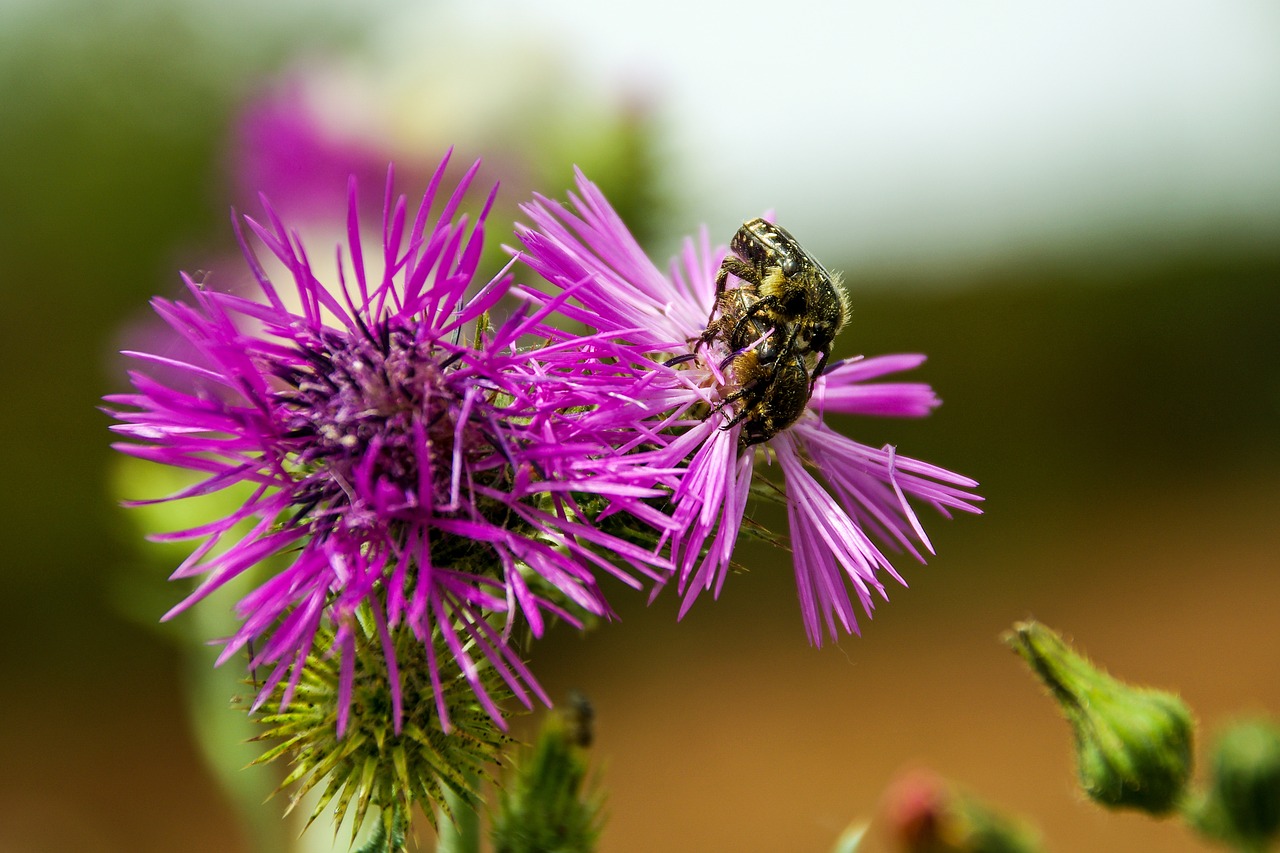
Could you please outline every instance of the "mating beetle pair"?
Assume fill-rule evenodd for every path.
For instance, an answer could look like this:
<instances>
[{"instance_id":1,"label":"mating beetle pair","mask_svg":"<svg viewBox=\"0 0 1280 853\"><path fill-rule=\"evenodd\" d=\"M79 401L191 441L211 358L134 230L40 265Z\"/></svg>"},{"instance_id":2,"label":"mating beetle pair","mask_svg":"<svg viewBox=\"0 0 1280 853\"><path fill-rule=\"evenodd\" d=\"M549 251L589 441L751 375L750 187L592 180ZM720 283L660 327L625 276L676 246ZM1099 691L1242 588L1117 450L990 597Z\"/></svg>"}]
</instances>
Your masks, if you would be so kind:
<instances>
[{"instance_id":1,"label":"mating beetle pair","mask_svg":"<svg viewBox=\"0 0 1280 853\"><path fill-rule=\"evenodd\" d=\"M848 320L850 308L838 275L831 274L783 228L757 217L743 224L731 240L729 253L716 275L716 300L700 343L721 340L731 353L720 367L728 368L739 389L723 399L714 411L735 403L740 406L723 429L743 423L745 445L766 441L798 419L809 400L815 381L827 365L833 340ZM735 289L725 289L731 274L741 282ZM816 357L811 371L809 357Z\"/></svg>"}]
</instances>

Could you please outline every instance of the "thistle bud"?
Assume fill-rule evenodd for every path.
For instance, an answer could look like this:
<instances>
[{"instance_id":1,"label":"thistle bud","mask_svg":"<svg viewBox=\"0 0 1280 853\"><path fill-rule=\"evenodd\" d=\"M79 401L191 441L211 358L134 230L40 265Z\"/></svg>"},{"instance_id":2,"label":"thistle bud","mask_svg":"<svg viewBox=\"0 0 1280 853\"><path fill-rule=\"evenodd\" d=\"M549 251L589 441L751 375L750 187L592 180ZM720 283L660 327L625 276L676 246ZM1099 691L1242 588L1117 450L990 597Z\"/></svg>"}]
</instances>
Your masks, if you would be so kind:
<instances>
[{"instance_id":1,"label":"thistle bud","mask_svg":"<svg viewBox=\"0 0 1280 853\"><path fill-rule=\"evenodd\" d=\"M1189 710L1176 695L1155 690L1131 687L1107 675L1069 647L1055 632L1035 622L1017 623L1004 639L1021 656L1049 689L1073 729L1077 755L1077 770L1080 784L1091 799L1110 808L1134 808L1156 815L1165 815L1177 806L1183 796L1192 767L1193 722Z\"/></svg>"},{"instance_id":2,"label":"thistle bud","mask_svg":"<svg viewBox=\"0 0 1280 853\"><path fill-rule=\"evenodd\" d=\"M884 814L895 849L910 853L1038 853L1042 848L1033 829L1021 821L1006 817L970 795L959 790L931 772L917 771L903 776L892 785L885 797Z\"/></svg>"},{"instance_id":3,"label":"thistle bud","mask_svg":"<svg viewBox=\"0 0 1280 853\"><path fill-rule=\"evenodd\" d=\"M595 850L602 823L603 796L587 781L587 753L585 745L590 739L590 706L582 696L576 694L570 702L569 718L555 713L549 715L534 745L514 760L514 770L505 781L493 819L492 840L496 853L534 853L553 850L562 853L588 853Z\"/></svg>"},{"instance_id":4,"label":"thistle bud","mask_svg":"<svg viewBox=\"0 0 1280 853\"><path fill-rule=\"evenodd\" d=\"M1280 732L1272 722L1259 720L1237 723L1219 737L1212 754L1212 777L1208 794L1191 810L1190 821L1204 834L1245 849L1264 849L1280 835Z\"/></svg>"}]
</instances>

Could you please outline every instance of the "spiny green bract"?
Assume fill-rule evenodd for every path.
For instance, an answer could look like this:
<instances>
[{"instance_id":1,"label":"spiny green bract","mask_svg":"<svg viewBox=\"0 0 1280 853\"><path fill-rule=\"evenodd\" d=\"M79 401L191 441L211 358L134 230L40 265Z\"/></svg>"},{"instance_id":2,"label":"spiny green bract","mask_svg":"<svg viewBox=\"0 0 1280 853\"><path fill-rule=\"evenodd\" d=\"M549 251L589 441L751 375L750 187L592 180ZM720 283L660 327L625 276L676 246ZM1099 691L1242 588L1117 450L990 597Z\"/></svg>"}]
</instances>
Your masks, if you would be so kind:
<instances>
[{"instance_id":1,"label":"spiny green bract","mask_svg":"<svg viewBox=\"0 0 1280 853\"><path fill-rule=\"evenodd\" d=\"M256 739L281 741L253 762L259 764L285 757L293 768L278 790L294 786L288 809L292 810L308 792L327 780L307 826L332 806L335 833L354 802L352 838L357 834L371 805L379 809L384 832L391 834L396 814L409 818L416 803L435 825L437 810L453 820L445 795L446 789L473 810L481 803L480 789L490 776L486 769L499 763L502 750L510 741L476 699L475 692L438 636L433 639L444 698L452 729L447 733L442 729L428 667L420 642L402 625L392 631L405 710L400 734L394 732L392 699L386 659L370 619L363 613L356 629L356 647L350 716L345 735L338 736L339 656L311 653L288 709L258 718L268 729ZM490 696L499 702L510 693L493 670L485 666L480 675ZM334 636L331 628L318 632L316 647L327 650ZM277 685L270 702L278 707L284 687Z\"/></svg>"}]
</instances>

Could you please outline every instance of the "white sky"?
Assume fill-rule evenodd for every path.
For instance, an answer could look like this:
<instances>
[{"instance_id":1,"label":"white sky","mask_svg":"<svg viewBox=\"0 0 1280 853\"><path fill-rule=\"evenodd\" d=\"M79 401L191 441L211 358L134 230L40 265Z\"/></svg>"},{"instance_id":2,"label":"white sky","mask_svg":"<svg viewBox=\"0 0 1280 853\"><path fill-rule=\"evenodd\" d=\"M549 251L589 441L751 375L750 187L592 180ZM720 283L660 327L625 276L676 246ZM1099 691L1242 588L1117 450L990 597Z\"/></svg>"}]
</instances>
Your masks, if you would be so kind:
<instances>
[{"instance_id":1,"label":"white sky","mask_svg":"<svg viewBox=\"0 0 1280 853\"><path fill-rule=\"evenodd\" d=\"M197 0L215 23L239 35L273 17L278 25L318 10L384 24L383 43L393 62L430 56L441 45L462 53L455 73L478 81L515 39L548 46L577 76L573 84L605 93L640 91L655 103L677 196L689 206L672 223L681 232L704 220L718 239L726 239L742 220L769 208L820 257L858 263L941 263L1037 248L1060 251L1139 239L1172 242L1216 228L1230 240L1280 240L1280 3L1275 0L862 0L629 0L366 0L280 0L266 7L251 0ZM4 12L39 7L37 0L0 0ZM534 68L526 85L540 85Z\"/></svg>"},{"instance_id":2,"label":"white sky","mask_svg":"<svg viewBox=\"0 0 1280 853\"><path fill-rule=\"evenodd\" d=\"M690 221L706 221L726 237L741 220L769 207L820 256L902 261L958 251L977 255L1031 245L1061 248L1080 240L1127 233L1168 238L1220 221L1235 232L1275 230L1280 220L1280 4L1267 0L1236 2L1161 0L1046 2L988 0L826 3L815 0L643 0L639 2L470 0L452 13L483 32L543 35L562 50L564 60L602 88L621 85L653 91L689 201L698 207Z\"/></svg>"}]
</instances>

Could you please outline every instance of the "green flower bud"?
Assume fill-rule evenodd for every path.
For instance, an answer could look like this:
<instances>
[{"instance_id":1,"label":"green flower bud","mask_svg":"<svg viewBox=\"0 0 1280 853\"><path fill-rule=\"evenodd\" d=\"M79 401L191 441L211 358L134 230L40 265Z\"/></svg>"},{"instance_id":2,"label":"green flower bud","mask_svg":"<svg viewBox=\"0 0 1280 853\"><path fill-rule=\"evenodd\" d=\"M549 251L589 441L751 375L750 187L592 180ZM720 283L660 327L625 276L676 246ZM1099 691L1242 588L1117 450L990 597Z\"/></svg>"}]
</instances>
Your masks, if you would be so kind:
<instances>
[{"instance_id":1,"label":"green flower bud","mask_svg":"<svg viewBox=\"0 0 1280 853\"><path fill-rule=\"evenodd\" d=\"M1244 849L1263 850L1280 835L1280 730L1267 720L1237 723L1219 737L1213 752L1211 786L1207 794L1190 812L1190 821L1204 834Z\"/></svg>"},{"instance_id":2,"label":"green flower bud","mask_svg":"<svg viewBox=\"0 0 1280 853\"><path fill-rule=\"evenodd\" d=\"M896 849L909 853L1039 853L1042 849L1037 833L1023 821L1007 817L928 771L914 771L899 778L887 791L883 809L890 837Z\"/></svg>"},{"instance_id":3,"label":"green flower bud","mask_svg":"<svg viewBox=\"0 0 1280 853\"><path fill-rule=\"evenodd\" d=\"M1179 805L1192 769L1193 720L1185 704L1175 695L1149 689L1131 687L1107 675L1069 647L1055 632L1036 622L1018 623L1004 638L1050 690L1073 729L1077 754L1077 769L1080 783L1092 800L1111 808L1134 808L1156 815L1166 814Z\"/></svg>"},{"instance_id":4,"label":"green flower bud","mask_svg":"<svg viewBox=\"0 0 1280 853\"><path fill-rule=\"evenodd\" d=\"M588 853L595 850L602 825L603 796L587 782L587 746L591 739L591 708L579 694L570 700L568 714L551 713L548 717L535 745L513 760L514 768L499 795L498 807L493 817L492 837L496 853Z\"/></svg>"}]
</instances>

